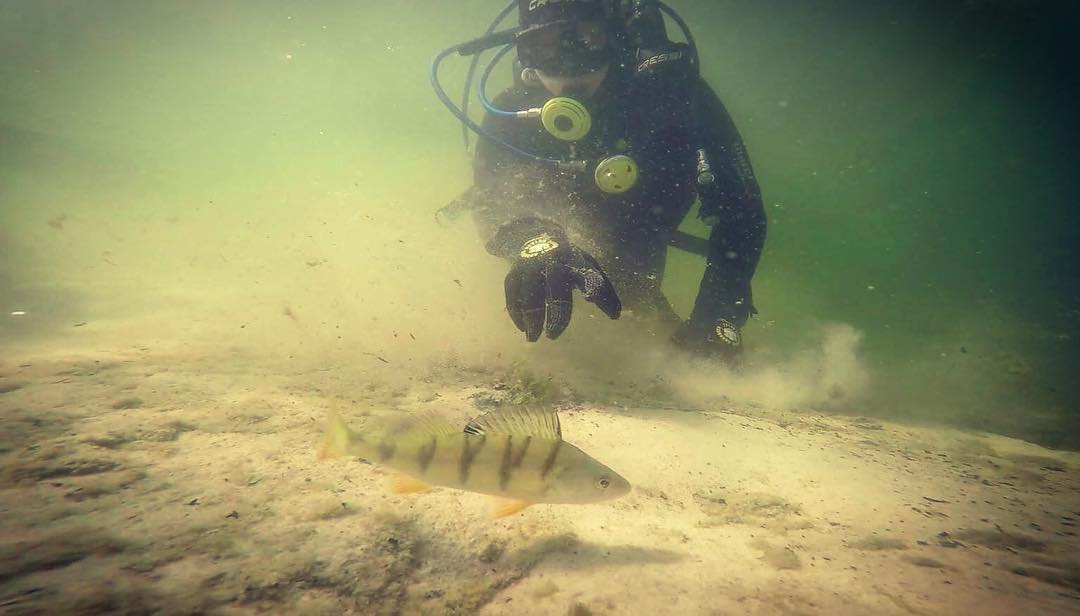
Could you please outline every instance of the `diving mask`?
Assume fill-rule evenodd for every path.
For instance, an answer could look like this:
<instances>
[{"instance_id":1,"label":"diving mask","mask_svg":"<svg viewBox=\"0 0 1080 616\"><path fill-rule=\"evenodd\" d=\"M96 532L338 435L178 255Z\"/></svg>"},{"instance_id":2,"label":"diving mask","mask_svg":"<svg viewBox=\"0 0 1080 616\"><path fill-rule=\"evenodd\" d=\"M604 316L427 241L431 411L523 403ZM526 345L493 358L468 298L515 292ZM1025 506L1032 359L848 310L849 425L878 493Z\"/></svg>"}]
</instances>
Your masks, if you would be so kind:
<instances>
[{"instance_id":1,"label":"diving mask","mask_svg":"<svg viewBox=\"0 0 1080 616\"><path fill-rule=\"evenodd\" d=\"M598 71L610 62L609 32L606 22L595 20L561 20L538 26L533 26L519 36L517 43L518 52L523 65L556 77L570 77Z\"/></svg>"}]
</instances>

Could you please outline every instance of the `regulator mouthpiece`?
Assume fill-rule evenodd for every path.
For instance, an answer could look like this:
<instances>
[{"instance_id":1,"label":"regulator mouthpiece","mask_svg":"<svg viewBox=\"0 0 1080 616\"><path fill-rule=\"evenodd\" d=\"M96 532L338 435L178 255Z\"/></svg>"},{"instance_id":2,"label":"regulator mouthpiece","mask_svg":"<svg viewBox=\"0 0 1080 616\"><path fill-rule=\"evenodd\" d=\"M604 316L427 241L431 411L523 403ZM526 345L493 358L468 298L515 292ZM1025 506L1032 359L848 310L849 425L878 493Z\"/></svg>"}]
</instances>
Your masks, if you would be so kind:
<instances>
[{"instance_id":1,"label":"regulator mouthpiece","mask_svg":"<svg viewBox=\"0 0 1080 616\"><path fill-rule=\"evenodd\" d=\"M583 104L573 99L565 97L555 97L546 102L541 111L541 122L545 129L556 138L565 141L578 141L587 135L591 128L591 116Z\"/></svg>"}]
</instances>

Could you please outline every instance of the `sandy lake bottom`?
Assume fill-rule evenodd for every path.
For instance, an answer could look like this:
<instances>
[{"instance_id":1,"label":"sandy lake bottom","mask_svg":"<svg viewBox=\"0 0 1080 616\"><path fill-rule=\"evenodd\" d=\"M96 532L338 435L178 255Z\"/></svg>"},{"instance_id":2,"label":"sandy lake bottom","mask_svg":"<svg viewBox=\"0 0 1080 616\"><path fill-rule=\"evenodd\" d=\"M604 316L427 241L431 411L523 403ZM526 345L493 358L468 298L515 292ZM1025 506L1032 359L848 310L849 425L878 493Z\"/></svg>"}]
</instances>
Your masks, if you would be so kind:
<instances>
[{"instance_id":1,"label":"sandy lake bottom","mask_svg":"<svg viewBox=\"0 0 1080 616\"><path fill-rule=\"evenodd\" d=\"M356 459L315 460L327 409L336 408L355 428L397 413L435 409L461 419L478 414L509 387L499 372L444 364L404 383L353 382L346 367L302 367L233 352L215 356L132 349L96 354L37 353L5 358L0 368L0 611L11 614L111 613L483 614L960 614L1075 614L1080 607L1080 475L1080 456L990 434L891 423L859 416L731 403L692 408L569 401L560 404L564 437L628 477L635 489L619 501L587 506L536 505L508 518L493 519L488 497L444 489L409 496L389 493L385 471Z\"/></svg>"}]
</instances>

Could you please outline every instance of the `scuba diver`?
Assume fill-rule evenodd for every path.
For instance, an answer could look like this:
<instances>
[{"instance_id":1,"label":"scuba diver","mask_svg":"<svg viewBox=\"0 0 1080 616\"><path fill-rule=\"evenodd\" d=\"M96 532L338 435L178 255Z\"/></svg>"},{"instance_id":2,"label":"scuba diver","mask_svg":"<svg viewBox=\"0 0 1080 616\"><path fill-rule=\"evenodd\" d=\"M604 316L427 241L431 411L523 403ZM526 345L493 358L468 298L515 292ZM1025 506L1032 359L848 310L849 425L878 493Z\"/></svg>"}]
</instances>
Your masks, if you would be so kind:
<instances>
[{"instance_id":1,"label":"scuba diver","mask_svg":"<svg viewBox=\"0 0 1080 616\"><path fill-rule=\"evenodd\" d=\"M762 250L766 229L764 206L742 139L717 95L699 75L698 55L690 31L678 14L658 0L513 0L482 37L442 51L432 65L432 82L441 100L468 128L481 135L475 150L473 186L440 213L470 209L489 253L511 262L504 283L507 312L529 341L557 337L569 326L575 287L612 319L618 319L624 306L636 317L647 317L672 324L674 344L686 350L734 363L742 349L741 329L754 311L750 283ZM690 318L682 322L660 289L669 244L705 255L707 264ZM466 83L466 99L459 108L447 97L438 80L439 62L452 53L475 56ZM474 123L467 114L468 94L480 52L500 46L478 81L478 97L486 111L481 125ZM514 84L490 101L485 85L495 65L515 48ZM697 197L700 201L699 218L711 228L707 242L677 230ZM669 40L665 15L681 27L686 43ZM494 31L516 5L520 27Z\"/></svg>"}]
</instances>

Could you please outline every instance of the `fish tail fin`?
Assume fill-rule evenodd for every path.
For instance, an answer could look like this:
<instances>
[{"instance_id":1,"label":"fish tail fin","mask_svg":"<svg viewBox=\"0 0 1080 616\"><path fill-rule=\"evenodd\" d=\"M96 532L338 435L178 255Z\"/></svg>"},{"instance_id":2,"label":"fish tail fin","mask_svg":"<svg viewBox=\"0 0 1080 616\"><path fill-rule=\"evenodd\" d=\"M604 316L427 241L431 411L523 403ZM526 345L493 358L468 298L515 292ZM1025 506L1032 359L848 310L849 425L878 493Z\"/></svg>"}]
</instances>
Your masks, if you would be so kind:
<instances>
[{"instance_id":1,"label":"fish tail fin","mask_svg":"<svg viewBox=\"0 0 1080 616\"><path fill-rule=\"evenodd\" d=\"M318 454L320 460L328 459L348 454L354 442L360 440L358 434L352 431L336 411L332 410L328 414L327 425L324 442Z\"/></svg>"}]
</instances>

